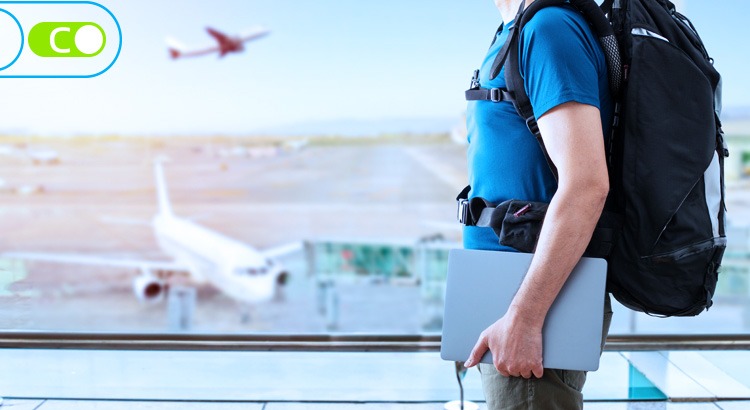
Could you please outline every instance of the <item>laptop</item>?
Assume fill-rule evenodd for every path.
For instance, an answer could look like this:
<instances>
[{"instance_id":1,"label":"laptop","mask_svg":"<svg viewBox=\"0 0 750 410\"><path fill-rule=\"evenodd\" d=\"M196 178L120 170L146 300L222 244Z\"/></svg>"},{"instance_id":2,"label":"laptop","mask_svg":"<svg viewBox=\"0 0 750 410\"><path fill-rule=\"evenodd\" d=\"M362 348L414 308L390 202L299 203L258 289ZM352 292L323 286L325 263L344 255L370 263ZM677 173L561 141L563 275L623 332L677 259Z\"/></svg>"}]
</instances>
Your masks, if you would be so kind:
<instances>
[{"instance_id":1,"label":"laptop","mask_svg":"<svg viewBox=\"0 0 750 410\"><path fill-rule=\"evenodd\" d=\"M481 332L503 316L520 286L530 265L533 254L493 251L454 249L449 254L441 348L441 359L453 361L466 361ZM598 369L600 359L607 263L604 259L583 257L574 269L548 312L543 329L543 364L545 368L592 371ZM480 362L492 364L492 359L489 349Z\"/></svg>"}]
</instances>

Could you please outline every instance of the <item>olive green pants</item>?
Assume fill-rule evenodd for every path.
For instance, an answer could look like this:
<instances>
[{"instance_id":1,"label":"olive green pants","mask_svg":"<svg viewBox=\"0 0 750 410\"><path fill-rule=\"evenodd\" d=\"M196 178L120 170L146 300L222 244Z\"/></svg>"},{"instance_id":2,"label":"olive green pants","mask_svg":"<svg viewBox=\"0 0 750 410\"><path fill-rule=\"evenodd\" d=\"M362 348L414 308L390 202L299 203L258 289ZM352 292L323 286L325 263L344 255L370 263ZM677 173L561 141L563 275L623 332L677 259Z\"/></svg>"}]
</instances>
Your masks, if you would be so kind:
<instances>
[{"instance_id":1,"label":"olive green pants","mask_svg":"<svg viewBox=\"0 0 750 410\"><path fill-rule=\"evenodd\" d=\"M525 379L520 377L506 377L501 375L492 364L479 363L478 368L481 374L483 388L488 410L579 410L583 408L583 400L582 389L586 379L586 372L554 369L545 369L542 378ZM607 293L605 298L602 349L611 323L612 313L610 297Z\"/></svg>"}]
</instances>

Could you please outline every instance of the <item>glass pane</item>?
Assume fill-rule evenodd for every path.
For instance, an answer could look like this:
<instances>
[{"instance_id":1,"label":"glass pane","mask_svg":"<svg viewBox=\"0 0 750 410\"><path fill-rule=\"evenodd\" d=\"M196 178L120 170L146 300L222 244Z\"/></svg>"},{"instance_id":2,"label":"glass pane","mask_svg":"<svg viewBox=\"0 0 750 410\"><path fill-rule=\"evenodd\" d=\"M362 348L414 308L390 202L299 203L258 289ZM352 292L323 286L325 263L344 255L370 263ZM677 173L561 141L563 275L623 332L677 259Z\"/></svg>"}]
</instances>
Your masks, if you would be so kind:
<instances>
[{"instance_id":1,"label":"glass pane","mask_svg":"<svg viewBox=\"0 0 750 410\"><path fill-rule=\"evenodd\" d=\"M327 0L310 3L222 1L186 1L177 11L171 2L135 0L126 2L102 1L118 19L126 39L119 59L108 73L94 79L4 79L0 140L0 330L240 333L437 333L441 329L447 250L461 245L461 229L455 222L455 194L468 182L464 92L471 70L479 64L500 17L491 2L366 2ZM735 0L721 7L696 0L685 0L677 4L693 21L724 79L724 126L731 154L726 164L729 245L712 309L696 318L656 319L616 306L611 333L737 333L750 331L750 224L747 175L750 152L750 109L747 53L737 53L736 38L744 38L746 3ZM253 37L240 47L237 39Z\"/></svg>"}]
</instances>

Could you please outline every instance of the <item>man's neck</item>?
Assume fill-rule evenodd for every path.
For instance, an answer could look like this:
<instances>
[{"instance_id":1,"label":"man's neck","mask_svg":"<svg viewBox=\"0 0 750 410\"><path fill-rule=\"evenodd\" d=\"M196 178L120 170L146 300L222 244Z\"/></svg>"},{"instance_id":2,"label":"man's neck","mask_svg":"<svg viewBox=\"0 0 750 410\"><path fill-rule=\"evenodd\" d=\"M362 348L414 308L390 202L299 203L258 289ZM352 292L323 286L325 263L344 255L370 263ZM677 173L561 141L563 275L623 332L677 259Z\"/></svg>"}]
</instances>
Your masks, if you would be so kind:
<instances>
[{"instance_id":1,"label":"man's neck","mask_svg":"<svg viewBox=\"0 0 750 410\"><path fill-rule=\"evenodd\" d=\"M504 23L506 24L514 19L523 0L495 0L495 4L497 8L500 12ZM526 6L534 0L525 0Z\"/></svg>"}]
</instances>

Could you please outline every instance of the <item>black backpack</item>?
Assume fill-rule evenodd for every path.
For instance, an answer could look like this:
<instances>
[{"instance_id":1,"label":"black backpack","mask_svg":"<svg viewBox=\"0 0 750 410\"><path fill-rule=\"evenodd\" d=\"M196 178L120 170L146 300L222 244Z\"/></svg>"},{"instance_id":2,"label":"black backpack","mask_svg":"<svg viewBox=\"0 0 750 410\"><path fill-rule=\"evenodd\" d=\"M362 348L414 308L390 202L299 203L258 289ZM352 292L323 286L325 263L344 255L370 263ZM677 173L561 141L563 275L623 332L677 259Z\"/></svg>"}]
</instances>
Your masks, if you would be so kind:
<instances>
[{"instance_id":1,"label":"black backpack","mask_svg":"<svg viewBox=\"0 0 750 410\"><path fill-rule=\"evenodd\" d=\"M612 93L616 101L612 135L608 136L606 145L610 182L610 195L586 255L608 258L608 290L624 305L635 310L662 316L694 316L711 306L720 264L726 246L723 163L728 153L719 121L721 80L694 26L668 0L607 0L601 7L592 0L537 0L524 10L522 5L508 36L493 65L491 78L496 77L504 65L507 90L480 88L477 71L466 94L467 100L511 101L546 153L518 67L518 40L521 30L537 11L550 6L574 7L583 14L600 40L607 60ZM467 201L468 187L459 196L459 218L464 224L493 227L501 243L527 253L534 249L547 205L516 200L494 205L478 197ZM554 166L547 156L551 171L556 175Z\"/></svg>"}]
</instances>

